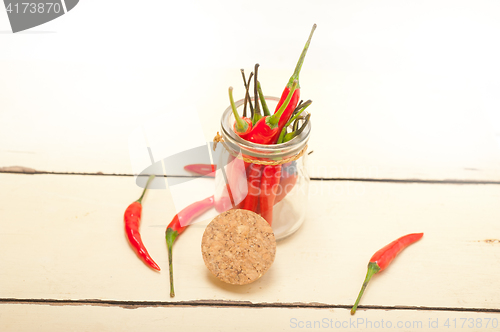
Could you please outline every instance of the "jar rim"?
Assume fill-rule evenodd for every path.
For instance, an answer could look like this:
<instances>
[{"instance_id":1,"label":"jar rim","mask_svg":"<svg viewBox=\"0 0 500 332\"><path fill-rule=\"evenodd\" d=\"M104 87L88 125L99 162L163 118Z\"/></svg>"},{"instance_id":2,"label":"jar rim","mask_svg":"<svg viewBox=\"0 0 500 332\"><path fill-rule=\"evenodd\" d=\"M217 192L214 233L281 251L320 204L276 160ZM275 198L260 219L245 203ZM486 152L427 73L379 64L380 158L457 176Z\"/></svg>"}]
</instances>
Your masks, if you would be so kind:
<instances>
[{"instance_id":1,"label":"jar rim","mask_svg":"<svg viewBox=\"0 0 500 332\"><path fill-rule=\"evenodd\" d=\"M268 144L268 145L250 142L241 138L234 132L232 123L234 119L231 105L223 112L221 119L221 129L224 140L234 146L232 148L238 149L242 150L244 154L258 156L263 154L275 157L279 156L283 157L299 153L305 146L308 142L311 130L311 121L308 122L305 129L296 137L288 142L277 144ZM279 102L279 98L272 96L263 97L267 100ZM235 102L236 109L244 104L244 98ZM304 115L309 114L304 110ZM249 99L254 100L254 96Z\"/></svg>"}]
</instances>

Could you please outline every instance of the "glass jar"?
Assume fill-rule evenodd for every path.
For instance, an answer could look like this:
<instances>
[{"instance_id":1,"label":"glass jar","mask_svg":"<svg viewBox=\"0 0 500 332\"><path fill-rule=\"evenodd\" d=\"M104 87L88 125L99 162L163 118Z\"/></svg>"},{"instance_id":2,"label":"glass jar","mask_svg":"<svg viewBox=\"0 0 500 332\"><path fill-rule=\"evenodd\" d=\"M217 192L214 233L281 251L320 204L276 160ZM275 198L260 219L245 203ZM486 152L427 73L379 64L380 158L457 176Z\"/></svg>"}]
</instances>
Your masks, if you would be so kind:
<instances>
[{"instance_id":1,"label":"glass jar","mask_svg":"<svg viewBox=\"0 0 500 332\"><path fill-rule=\"evenodd\" d=\"M224 146L214 162L218 165L226 165L216 173L216 208L221 212L230 208L246 208L259 214L270 222L277 240L282 239L297 231L305 219L308 202L309 176L306 166L307 153L305 149L310 135L311 127L310 121L300 135L286 143L267 145L257 144L244 140L234 133L233 126L235 120L230 105L224 112L221 119L221 134ZM269 202L269 187L263 191L261 186L263 173L269 183L274 183L275 197L273 207L265 207ZM265 97L268 105L271 110L277 105L279 98L273 97ZM242 108L244 100L240 100L235 103L236 108ZM262 162L269 162L277 165L263 165ZM248 204L248 200L253 200L253 204ZM237 112L243 114L241 109ZM303 115L308 114L304 110ZM302 152L302 156L297 157Z\"/></svg>"}]
</instances>

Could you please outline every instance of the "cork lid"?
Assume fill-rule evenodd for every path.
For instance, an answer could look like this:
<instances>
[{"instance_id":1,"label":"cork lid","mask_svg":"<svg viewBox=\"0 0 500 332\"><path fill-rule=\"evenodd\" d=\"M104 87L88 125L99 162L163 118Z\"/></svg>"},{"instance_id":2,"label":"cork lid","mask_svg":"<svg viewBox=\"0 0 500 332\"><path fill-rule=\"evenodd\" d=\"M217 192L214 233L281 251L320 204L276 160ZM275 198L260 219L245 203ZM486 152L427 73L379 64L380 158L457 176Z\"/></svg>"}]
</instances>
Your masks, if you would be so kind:
<instances>
[{"instance_id":1,"label":"cork lid","mask_svg":"<svg viewBox=\"0 0 500 332\"><path fill-rule=\"evenodd\" d=\"M205 264L212 274L224 282L237 285L244 285L255 281L265 274L274 261L276 250L276 241L271 227L262 217L255 213L247 210L236 209L222 213L212 220L205 230L202 240L202 253Z\"/></svg>"}]
</instances>

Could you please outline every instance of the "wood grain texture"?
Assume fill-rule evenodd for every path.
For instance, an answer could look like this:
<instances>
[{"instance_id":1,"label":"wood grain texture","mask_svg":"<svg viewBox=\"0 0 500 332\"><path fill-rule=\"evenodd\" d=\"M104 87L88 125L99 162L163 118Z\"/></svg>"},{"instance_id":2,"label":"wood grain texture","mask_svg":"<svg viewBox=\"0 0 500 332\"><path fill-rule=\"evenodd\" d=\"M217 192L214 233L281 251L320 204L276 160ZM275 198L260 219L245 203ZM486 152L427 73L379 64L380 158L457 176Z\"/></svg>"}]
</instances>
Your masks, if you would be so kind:
<instances>
[{"instance_id":1,"label":"wood grain texture","mask_svg":"<svg viewBox=\"0 0 500 332\"><path fill-rule=\"evenodd\" d=\"M64 18L19 35L10 34L7 15L0 15L0 331L117 331L128 330L167 331L281 331L316 328L373 331L382 331L381 321L392 322L392 330L419 331L444 330L497 331L500 312L500 204L500 75L498 37L500 33L500 2L455 0L407 2L393 0L348 2L344 1L289 2L284 16L281 2L257 0L253 6L228 0L218 6L202 1L150 2L147 15L138 15L138 6L124 6L119 0L83 3ZM313 99L309 164L311 177L326 179L366 179L370 181L314 181L311 185L308 218L297 233L277 244L276 260L269 272L255 283L244 286L229 286L212 277L203 264L199 244L209 217L191 226L174 245L176 298L169 298L165 228L176 211L169 190L152 190L147 194L141 231L148 250L164 270L160 273L151 272L135 255L125 239L122 220L125 207L141 193L132 177L25 174L30 173L132 174L129 136L138 125L155 123L166 131L188 127L157 119L168 110L184 112L190 107L196 108L206 142L212 140L219 127L219 117L228 104L227 87L233 85L236 100L243 95L239 69L260 62L259 79L266 95L280 95L300 52L312 22L319 24L300 77L303 99ZM355 317L348 315L365 275L368 260L375 251L403 234L423 231L425 238L403 251L387 270L372 278ZM461 181L495 183L490 185L405 183L406 179L419 182ZM180 134L167 143L178 145L186 138ZM245 23L259 17L259 23L250 31ZM121 8L110 29L109 14ZM373 182L382 179L402 182Z\"/></svg>"},{"instance_id":2,"label":"wood grain texture","mask_svg":"<svg viewBox=\"0 0 500 332\"><path fill-rule=\"evenodd\" d=\"M251 285L233 286L224 284L211 275L204 265L200 250L201 237L208 220L191 226L178 240L174 247L176 297L171 300L168 293L167 257L164 230L175 212L167 190L150 190L145 198L142 227L143 240L151 255L164 271L156 273L147 268L134 254L126 241L123 229L123 210L141 192L130 177L0 174L1 189L0 194L0 262L0 298L37 299L94 299L136 301L167 301L216 300L249 301L253 303L310 302L339 305L351 305L356 297L366 272L366 264L374 252L401 235L412 232L425 232L424 238L400 254L387 270L373 278L360 305L472 308L500 308L498 282L500 251L500 227L496 219L499 213L500 185L451 185L315 181L311 183L308 219L296 234L278 243L275 263L265 276Z\"/></svg>"},{"instance_id":3,"label":"wood grain texture","mask_svg":"<svg viewBox=\"0 0 500 332\"><path fill-rule=\"evenodd\" d=\"M250 69L256 62L260 63L259 77L266 95L279 96L293 69L313 22L318 24L300 77L302 98L314 100L311 107L313 130L309 149L315 151L310 159L311 175L320 178L365 178L500 181L500 100L497 93L500 87L499 49L492 42L500 32L500 5L493 1L453 1L406 3L390 0L373 3L364 0L359 6L343 2L317 2L304 12L301 2L290 2L290 16L278 17L273 14L281 9L277 2L261 1L254 8L269 8L265 11L255 11L242 3L229 6L209 6L202 2L168 4L157 2L151 18L131 24L115 17L123 35L110 47L105 18L99 17L91 27L87 26L88 16L112 10L121 3L115 0L96 8L78 8L58 31L71 31L66 34L24 35L22 40L3 35L3 47L9 51L0 54L0 89L3 97L0 102L0 167L21 166L52 172L131 174L128 140L131 131L141 124L152 123L167 110L183 112L191 106L197 109L206 140L212 140L219 127L221 113L228 106L227 87L233 85L236 100L244 96L239 68ZM253 19L258 14L261 23L251 31L240 21ZM178 13L166 23L162 15L172 11ZM301 23L290 27L289 17L300 17ZM227 40L245 40L245 46L236 47ZM124 18L135 15L134 8L125 9ZM157 43L165 38L165 31L173 31L167 43ZM44 46L42 52L32 52L33 44ZM176 45L181 52L171 52L170 45ZM63 20L51 22L55 30ZM165 131L177 126L166 122ZM9 30L6 18L4 30Z\"/></svg>"},{"instance_id":4,"label":"wood grain texture","mask_svg":"<svg viewBox=\"0 0 500 332\"><path fill-rule=\"evenodd\" d=\"M371 99L354 99L355 93L366 93L359 91L349 91L351 102L338 100L332 104L329 99L334 88L326 77L347 75L333 72L327 73L312 71L304 76L304 97L315 100L311 108L313 129L308 151L315 151L309 158L310 176L320 178L350 178L496 181L500 183L500 147L495 140L495 132L491 129L488 118L476 116L474 111L463 111L455 126L450 127L444 114L438 119L439 123L418 123L418 131L405 122L411 115L403 112L399 114L380 105L370 105ZM0 150L0 167L22 166L46 172L123 174L133 174L129 138L133 130L164 113L166 109L176 109L180 112L187 111L182 99L166 103L162 95L157 95L147 102L152 107L141 110L141 121L130 108L122 115L115 111L81 103L72 105L72 114L87 114L83 119L69 117L66 107L52 107L51 102L38 99L13 100L11 104L1 105L4 113L0 118L5 125L0 132L0 141L4 142ZM220 116L228 105L227 96L217 90L225 91L226 85L236 85L241 80L238 69L205 70L201 76L218 78L207 90L191 82L189 91L199 91L199 96L193 101L206 139L209 143L220 129ZM78 66L71 71L55 71L44 92L36 92L50 95L53 89L69 96L64 90L71 88L59 82L67 82L72 76L95 77L104 69L96 67ZM116 82L107 80L100 83L113 96L129 89L127 81ZM279 86L286 74L271 69L267 79L269 87ZM25 63L3 65L0 61L0 70L12 71L17 67L20 72ZM37 66L30 68L31 75L44 75ZM18 113L24 117L6 115L9 109ZM434 110L426 110L422 116L430 118ZM280 88L269 91L273 95L278 95L282 92ZM448 129L440 135L437 130L441 126ZM48 114L57 121L46 123ZM130 95L147 94L142 89ZM168 122L165 126L165 132L169 130ZM360 80L367 79L359 75ZM427 133L433 131L432 137Z\"/></svg>"},{"instance_id":5,"label":"wood grain texture","mask_svg":"<svg viewBox=\"0 0 500 332\"><path fill-rule=\"evenodd\" d=\"M129 309L117 307L69 306L0 304L0 330L5 331L115 331L120 330L177 331L273 331L320 330L365 331L396 330L401 331L434 331L438 330L497 331L499 324L500 314L484 313L402 310L361 310L354 316L350 316L348 309L313 309L269 308L265 309L247 308L172 307ZM458 328L454 329L455 323Z\"/></svg>"}]
</instances>

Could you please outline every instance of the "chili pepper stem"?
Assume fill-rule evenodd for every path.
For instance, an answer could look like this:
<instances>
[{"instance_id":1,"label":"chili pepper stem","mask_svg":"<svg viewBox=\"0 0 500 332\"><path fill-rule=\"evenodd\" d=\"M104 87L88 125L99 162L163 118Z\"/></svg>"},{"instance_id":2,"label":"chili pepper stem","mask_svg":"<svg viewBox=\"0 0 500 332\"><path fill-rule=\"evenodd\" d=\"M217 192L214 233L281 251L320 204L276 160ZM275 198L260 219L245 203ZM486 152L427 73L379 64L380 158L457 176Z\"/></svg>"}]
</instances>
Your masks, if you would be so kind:
<instances>
[{"instance_id":1,"label":"chili pepper stem","mask_svg":"<svg viewBox=\"0 0 500 332\"><path fill-rule=\"evenodd\" d=\"M301 106L300 105L302 104L299 104L299 108L300 107L302 108L286 123L280 134L277 144L283 143L284 142L284 138L286 134L287 127L296 119L297 119L300 115L307 107L311 105L312 101L310 100L308 100L308 101Z\"/></svg>"},{"instance_id":2,"label":"chili pepper stem","mask_svg":"<svg viewBox=\"0 0 500 332\"><path fill-rule=\"evenodd\" d=\"M166 233L166 238L168 253L169 268L170 288L170 297L175 297L174 285L173 278L173 274L172 251L174 242L178 235L178 231L175 231L171 228L167 228Z\"/></svg>"},{"instance_id":3,"label":"chili pepper stem","mask_svg":"<svg viewBox=\"0 0 500 332\"><path fill-rule=\"evenodd\" d=\"M311 116L311 114L307 114L303 124L302 125L299 129L285 135L283 139L283 143L291 140L297 136L301 134L307 125Z\"/></svg>"},{"instance_id":4,"label":"chili pepper stem","mask_svg":"<svg viewBox=\"0 0 500 332\"><path fill-rule=\"evenodd\" d=\"M283 103L276 113L266 118L266 123L270 126L268 127L274 128L278 125L280 118L287 107L298 85L298 81L296 80L295 79L288 95Z\"/></svg>"},{"instance_id":5,"label":"chili pepper stem","mask_svg":"<svg viewBox=\"0 0 500 332\"><path fill-rule=\"evenodd\" d=\"M140 197L137 201L138 202L142 204L142 200L150 183L155 177L155 175L150 175L145 186L141 196Z\"/></svg>"},{"instance_id":6,"label":"chili pepper stem","mask_svg":"<svg viewBox=\"0 0 500 332\"><path fill-rule=\"evenodd\" d=\"M246 94L245 95L244 102L243 117L245 117L247 116L246 107L247 109L247 104L248 100ZM244 69L240 69L242 76L245 88L246 88L246 80L244 72Z\"/></svg>"},{"instance_id":7,"label":"chili pepper stem","mask_svg":"<svg viewBox=\"0 0 500 332\"><path fill-rule=\"evenodd\" d=\"M359 294L354 305L351 310L351 315L354 315L355 313L360 300L369 282L373 275L380 271L380 268L377 263L371 261L368 265L368 270L366 276Z\"/></svg>"},{"instance_id":8,"label":"chili pepper stem","mask_svg":"<svg viewBox=\"0 0 500 332\"><path fill-rule=\"evenodd\" d=\"M258 83L257 85L258 79L258 67L261 66L257 63L256 65L255 63L254 74L254 104L255 102L254 112L252 120L252 124L255 125L262 117L262 116L259 105L258 88L257 89Z\"/></svg>"},{"instance_id":9,"label":"chili pepper stem","mask_svg":"<svg viewBox=\"0 0 500 332\"><path fill-rule=\"evenodd\" d=\"M300 120L302 120L305 118L302 116L298 117L293 123L292 128L292 132L297 131L299 128L299 124Z\"/></svg>"},{"instance_id":10,"label":"chili pepper stem","mask_svg":"<svg viewBox=\"0 0 500 332\"><path fill-rule=\"evenodd\" d=\"M292 76L291 77L287 86L290 87L293 83L294 80L298 80L299 79L299 75L302 66L312 38L314 32L317 26L318 25L314 24L311 31L308 39L302 52L296 65L296 67Z\"/></svg>"},{"instance_id":11,"label":"chili pepper stem","mask_svg":"<svg viewBox=\"0 0 500 332\"><path fill-rule=\"evenodd\" d=\"M253 114L254 112L251 100L249 93L249 88L251 80L253 76L253 72L250 73L248 80L248 83L245 79L245 77L243 69L241 69L242 74L244 82L245 92L244 108L243 113L243 117L247 117L246 107L248 102L248 104L250 109L250 119L253 119Z\"/></svg>"},{"instance_id":12,"label":"chili pepper stem","mask_svg":"<svg viewBox=\"0 0 500 332\"><path fill-rule=\"evenodd\" d=\"M271 115L269 109L265 100L264 94L263 94L260 82L258 80L257 82L257 86L259 98L261 102L264 114L264 116L269 116Z\"/></svg>"},{"instance_id":13,"label":"chili pepper stem","mask_svg":"<svg viewBox=\"0 0 500 332\"><path fill-rule=\"evenodd\" d=\"M241 119L237 112L232 93L233 91L233 87L229 87L228 91L230 100L231 107L235 118L236 124L236 128L238 132L243 133L247 131L248 127L248 123Z\"/></svg>"}]
</instances>

